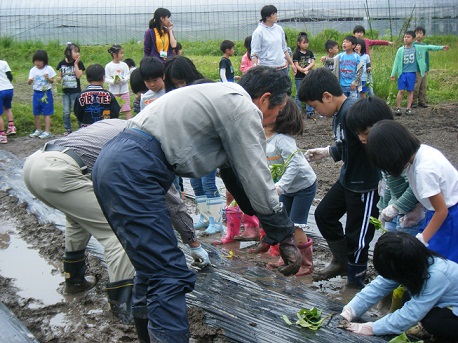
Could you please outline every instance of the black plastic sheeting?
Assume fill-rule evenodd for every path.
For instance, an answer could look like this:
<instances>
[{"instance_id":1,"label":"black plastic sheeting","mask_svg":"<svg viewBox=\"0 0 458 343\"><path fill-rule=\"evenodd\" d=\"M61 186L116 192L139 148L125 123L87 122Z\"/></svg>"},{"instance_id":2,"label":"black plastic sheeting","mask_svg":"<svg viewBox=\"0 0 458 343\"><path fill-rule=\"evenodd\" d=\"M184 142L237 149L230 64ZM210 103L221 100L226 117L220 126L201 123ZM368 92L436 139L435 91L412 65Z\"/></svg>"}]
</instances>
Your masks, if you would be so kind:
<instances>
[{"instance_id":1,"label":"black plastic sheeting","mask_svg":"<svg viewBox=\"0 0 458 343\"><path fill-rule=\"evenodd\" d=\"M33 343L39 343L39 341L35 338L21 321L2 303L0 301L0 342L17 343L24 343L28 342Z\"/></svg>"},{"instance_id":2,"label":"black plastic sheeting","mask_svg":"<svg viewBox=\"0 0 458 343\"><path fill-rule=\"evenodd\" d=\"M277 343L308 342L386 342L388 337L363 336L354 334L337 327L339 319L338 315L342 309L343 305L321 294L316 290L309 287L294 276L289 278L283 276L279 273L246 261L237 260L237 258L229 259L221 255L221 250L203 243L205 249L209 252L213 266L198 272L195 290L187 296L188 305L202 308L206 313L206 323L213 327L223 328L225 338L230 342L273 342ZM296 325L288 326L280 316L286 315L293 324L297 319L296 313L301 309L313 307L323 311L322 316L334 313L334 317L325 320L322 327L316 331L300 327Z\"/></svg>"}]
</instances>

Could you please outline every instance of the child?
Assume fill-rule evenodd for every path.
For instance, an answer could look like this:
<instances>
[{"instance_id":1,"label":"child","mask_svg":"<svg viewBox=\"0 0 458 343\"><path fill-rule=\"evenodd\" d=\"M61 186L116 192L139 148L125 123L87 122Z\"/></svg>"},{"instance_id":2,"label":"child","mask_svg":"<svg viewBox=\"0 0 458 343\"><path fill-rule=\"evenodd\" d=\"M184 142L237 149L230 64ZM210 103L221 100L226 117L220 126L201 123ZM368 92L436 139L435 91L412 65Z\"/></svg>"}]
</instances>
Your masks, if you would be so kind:
<instances>
[{"instance_id":1,"label":"child","mask_svg":"<svg viewBox=\"0 0 458 343\"><path fill-rule=\"evenodd\" d=\"M46 51L42 50L36 50L33 56L34 67L29 71L28 82L29 85L33 84L33 111L36 129L33 134L28 135L32 138L39 137L37 138L44 139L51 138L50 127L51 123L50 116L54 114L52 87L56 73L52 67L48 65L48 56ZM40 115L43 115L45 123L45 132L41 131Z\"/></svg>"},{"instance_id":2,"label":"child","mask_svg":"<svg viewBox=\"0 0 458 343\"><path fill-rule=\"evenodd\" d=\"M124 50L120 45L113 45L108 51L113 59L105 67L105 80L108 85L108 90L116 96L121 98L121 112L125 115L126 119L132 118L130 103L130 96L128 87L128 83L130 78L130 73L128 65L126 63L122 62Z\"/></svg>"},{"instance_id":3,"label":"child","mask_svg":"<svg viewBox=\"0 0 458 343\"><path fill-rule=\"evenodd\" d=\"M312 247L313 241L305 234L303 230L308 228L307 223L309 211L313 201L316 191L316 176L313 170L297 146L293 135L300 135L303 133L304 125L300 111L293 100L289 99L282 111L278 115L275 123L269 125L264 128L267 140L266 145L266 153L269 166L273 164L286 164L284 171L281 175L273 175L278 195L286 210L288 215L295 225L295 240L302 255L302 265L296 276L301 276L309 274L313 271L312 254ZM271 267L277 267L284 264L280 256L280 263L272 263L268 265Z\"/></svg>"},{"instance_id":4,"label":"child","mask_svg":"<svg viewBox=\"0 0 458 343\"><path fill-rule=\"evenodd\" d=\"M234 80L240 77L235 77L234 70L231 62L230 57L234 56L234 43L228 40L224 40L220 45L220 49L223 53L219 66L219 73L221 82L234 82Z\"/></svg>"},{"instance_id":5,"label":"child","mask_svg":"<svg viewBox=\"0 0 458 343\"><path fill-rule=\"evenodd\" d=\"M424 76L421 76L419 72L417 71L415 84L414 88L412 108L416 108L418 106L423 108L427 108L426 100L427 82L427 77L430 69L429 56L429 52L426 52L425 57L426 68ZM426 45L423 43L423 39L426 33L425 28L420 26L415 28L415 39L414 46L419 45Z\"/></svg>"},{"instance_id":6,"label":"child","mask_svg":"<svg viewBox=\"0 0 458 343\"><path fill-rule=\"evenodd\" d=\"M357 89L361 84L361 77L363 69L360 57L354 50L356 46L357 42L356 38L353 36L346 36L342 44L343 52L337 55L334 59L334 74L338 77L340 85L343 89L343 93L346 97L350 97L356 99L358 98L358 93Z\"/></svg>"},{"instance_id":7,"label":"child","mask_svg":"<svg viewBox=\"0 0 458 343\"><path fill-rule=\"evenodd\" d=\"M362 82L360 91L359 92L360 98L365 98L366 94L368 91L368 87L367 83L368 79L368 75L371 71L372 70L370 57L366 52L366 48L365 41L362 39L357 39L357 44L355 50L360 56L361 57L361 61L363 64L363 72L361 76L361 82Z\"/></svg>"},{"instance_id":8,"label":"child","mask_svg":"<svg viewBox=\"0 0 458 343\"><path fill-rule=\"evenodd\" d=\"M86 89L80 94L77 97L74 104L74 112L81 126L88 126L100 120L114 118L118 118L120 109L119 105L112 93L103 89L105 71L102 65L98 64L92 64L87 69L86 76L89 84Z\"/></svg>"},{"instance_id":9,"label":"child","mask_svg":"<svg viewBox=\"0 0 458 343\"><path fill-rule=\"evenodd\" d=\"M423 144L404 127L397 122L384 120L373 126L368 136L367 143L367 154L373 165L394 176L399 176L405 170L410 185L417 199L427 209L423 232L416 237L432 250L458 263L458 247L456 243L458 239L458 172L450 162L445 158L441 152L430 146Z\"/></svg>"},{"instance_id":10,"label":"child","mask_svg":"<svg viewBox=\"0 0 458 343\"><path fill-rule=\"evenodd\" d=\"M350 301L343 309L341 316L347 320L347 330L363 335L398 335L419 322L426 331L437 339L455 341L458 336L458 265L429 250L413 237L404 233L389 232L381 236L375 246L373 261L374 266L379 275ZM362 323L351 323L358 318L397 287L402 284L410 294L410 299L399 309L374 322Z\"/></svg>"},{"instance_id":11,"label":"child","mask_svg":"<svg viewBox=\"0 0 458 343\"><path fill-rule=\"evenodd\" d=\"M72 129L70 115L71 110L74 106L76 98L81 91L80 79L82 76L85 69L83 62L80 61L80 49L77 44L68 43L64 52L65 59L58 63L56 70L58 71L57 82L62 84L62 88L63 92L62 96L63 112L63 121L65 132L65 136L71 133Z\"/></svg>"},{"instance_id":12,"label":"child","mask_svg":"<svg viewBox=\"0 0 458 343\"><path fill-rule=\"evenodd\" d=\"M363 39L365 43L366 47L366 52L370 57L370 47L373 46L385 46L389 45L390 46L394 46L394 42L383 40L373 40L365 38L364 37L365 33L365 29L364 27L360 25L356 25L353 30L353 35L358 39ZM368 92L368 94L374 96L372 84L373 82L372 78L372 74L370 71L367 76L368 78L367 80L369 84L367 88Z\"/></svg>"},{"instance_id":13,"label":"child","mask_svg":"<svg viewBox=\"0 0 458 343\"><path fill-rule=\"evenodd\" d=\"M252 36L248 36L245 38L244 45L244 46L247 51L242 57L240 68L240 69L243 75L248 69L250 69L252 67L251 56L251 44Z\"/></svg>"},{"instance_id":14,"label":"child","mask_svg":"<svg viewBox=\"0 0 458 343\"><path fill-rule=\"evenodd\" d=\"M323 65L332 71L334 71L334 58L339 52L338 44L336 41L328 39L325 43L325 49L329 55L321 57L320 61L324 64Z\"/></svg>"},{"instance_id":15,"label":"child","mask_svg":"<svg viewBox=\"0 0 458 343\"><path fill-rule=\"evenodd\" d=\"M391 74L390 80L394 82L396 74L398 77L398 84L397 105L394 113L399 116L401 115L401 110L400 108L404 93L404 90L407 90L407 103L406 114L411 116L412 112L411 108L413 100L413 93L416 80L416 73L419 72L422 78L425 74L427 67L425 55L427 51L448 50L448 46L422 45L412 45L416 34L412 31L406 31L404 35L404 46L399 48L396 55Z\"/></svg>"},{"instance_id":16,"label":"child","mask_svg":"<svg viewBox=\"0 0 458 343\"><path fill-rule=\"evenodd\" d=\"M148 90L147 92L141 95L140 110L143 110L146 106L154 101L158 98L165 94L164 73L164 64L156 57L150 56L143 58L140 64L140 75Z\"/></svg>"},{"instance_id":17,"label":"child","mask_svg":"<svg viewBox=\"0 0 458 343\"><path fill-rule=\"evenodd\" d=\"M124 64L125 62L129 68L129 71L132 75L132 72L136 69L136 65L134 60L130 58L128 58L124 60Z\"/></svg>"},{"instance_id":18,"label":"child","mask_svg":"<svg viewBox=\"0 0 458 343\"><path fill-rule=\"evenodd\" d=\"M179 56L183 54L183 53L182 49L183 51L182 44L178 42L176 44L176 48L173 49L174 53L175 56Z\"/></svg>"},{"instance_id":19,"label":"child","mask_svg":"<svg viewBox=\"0 0 458 343\"><path fill-rule=\"evenodd\" d=\"M16 134L16 127L14 126L14 122L13 115L11 110L14 91L14 88L11 82L12 82L13 78L10 67L6 61L0 60L0 144L7 144L7 136L10 135ZM4 112L8 121L8 127L5 133L5 126L3 118L3 114Z\"/></svg>"},{"instance_id":20,"label":"child","mask_svg":"<svg viewBox=\"0 0 458 343\"><path fill-rule=\"evenodd\" d=\"M422 227L424 215L424 208L418 201L413 193L406 176L403 174L398 177L382 172L383 179L380 184L379 191L380 199L377 206L381 212L380 218L384 224L384 228L389 231L400 231L416 235ZM376 97L369 96L363 100L358 101L347 115L346 122L347 126L351 131L356 132L362 144L366 144L368 135L372 127L375 123L385 119L394 119L391 110L384 100Z\"/></svg>"},{"instance_id":21,"label":"child","mask_svg":"<svg viewBox=\"0 0 458 343\"><path fill-rule=\"evenodd\" d=\"M295 99L295 103L302 112L302 102L298 100L297 94L297 90L301 82L306 74L312 69L315 64L315 59L314 55L312 51L308 50L309 41L307 36L305 32L300 32L297 39L295 51L293 55L293 62L297 69L297 72L295 76L296 94ZM313 109L307 106L306 107L306 113L308 118L311 118L313 114Z\"/></svg>"},{"instance_id":22,"label":"child","mask_svg":"<svg viewBox=\"0 0 458 343\"><path fill-rule=\"evenodd\" d=\"M333 117L333 126L335 146L308 150L305 156L309 162L331 157L336 161L344 161L339 178L321 201L315 211L315 219L322 236L326 239L333 256L332 260L329 266L315 275L314 280L319 281L347 273L349 286L360 287L364 285L365 274L367 266L369 245L374 235L375 228L368 221L370 216L378 217L378 210L376 206L378 199L377 191L380 174L378 170L370 165L367 159L364 145L360 142L356 133L348 129L346 125L346 117L356 99L348 98L344 95L338 81L331 71L326 68L319 68L311 71L306 75L299 88L299 99L314 108L317 113L329 118ZM347 212L347 218L344 231L340 219Z\"/></svg>"},{"instance_id":23,"label":"child","mask_svg":"<svg viewBox=\"0 0 458 343\"><path fill-rule=\"evenodd\" d=\"M203 78L203 76L196 68L193 62L189 58L182 56L176 56L167 61L165 67L165 82L166 92L189 85L193 84L195 81Z\"/></svg>"},{"instance_id":24,"label":"child","mask_svg":"<svg viewBox=\"0 0 458 343\"><path fill-rule=\"evenodd\" d=\"M135 114L139 114L140 110L141 95L147 92L148 90L140 74L140 70L137 68L131 73L130 82L131 89L134 94L136 94L136 97L133 103L132 107Z\"/></svg>"}]
</instances>

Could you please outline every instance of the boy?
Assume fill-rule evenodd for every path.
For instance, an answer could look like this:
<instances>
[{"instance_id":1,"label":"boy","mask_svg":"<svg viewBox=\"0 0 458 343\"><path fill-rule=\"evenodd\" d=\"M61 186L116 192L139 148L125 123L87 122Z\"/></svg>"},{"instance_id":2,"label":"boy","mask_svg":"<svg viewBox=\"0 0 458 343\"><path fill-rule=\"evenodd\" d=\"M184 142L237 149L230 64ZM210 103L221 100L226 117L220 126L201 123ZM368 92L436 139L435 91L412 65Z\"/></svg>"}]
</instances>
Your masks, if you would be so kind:
<instances>
[{"instance_id":1,"label":"boy","mask_svg":"<svg viewBox=\"0 0 458 343\"><path fill-rule=\"evenodd\" d=\"M353 36L346 36L343 41L342 46L344 51L336 56L334 59L334 73L338 79L341 87L345 96L357 99L358 97L357 87L361 86L361 78L363 71L363 64L359 55L354 50L358 40Z\"/></svg>"},{"instance_id":2,"label":"boy","mask_svg":"<svg viewBox=\"0 0 458 343\"><path fill-rule=\"evenodd\" d=\"M220 49L223 53L219 66L220 82L234 82L234 79L238 79L240 77L235 77L234 70L231 62L230 57L234 55L235 50L234 49L234 43L229 40L225 40L220 44Z\"/></svg>"},{"instance_id":3,"label":"boy","mask_svg":"<svg viewBox=\"0 0 458 343\"><path fill-rule=\"evenodd\" d=\"M358 39L364 39L366 47L366 52L370 57L370 47L379 45L380 46L394 46L394 42L389 41L385 40L373 40L365 38L364 37L365 33L365 29L364 27L360 25L356 25L353 30L353 32L354 36ZM370 71L367 76L367 83L368 95L374 96L372 85L373 83L372 77L372 73Z\"/></svg>"},{"instance_id":4,"label":"boy","mask_svg":"<svg viewBox=\"0 0 458 343\"><path fill-rule=\"evenodd\" d=\"M391 82L395 80L395 76L398 75L398 85L397 104L395 114L399 116L401 115L401 102L403 98L404 90L407 90L407 103L406 114L411 116L412 112L411 108L413 100L413 94L416 78L417 70L422 78L424 76L427 68L425 55L427 51L448 50L448 46L422 45L413 45L415 37L415 32L411 31L406 31L404 35L404 47L399 48L396 54L390 78Z\"/></svg>"},{"instance_id":5,"label":"boy","mask_svg":"<svg viewBox=\"0 0 458 343\"><path fill-rule=\"evenodd\" d=\"M309 161L316 161L330 156L336 161L344 161L339 178L322 200L315 211L315 219L322 236L326 239L333 256L330 265L323 270L318 272L314 276L315 281L327 279L340 275L348 275L348 286L363 287L367 265L369 244L373 238L375 229L368 221L370 216L378 217L378 210L376 206L379 197L377 191L380 174L378 170L370 165L366 157L364 145L360 142L356 133L348 129L346 125L346 116L356 99L346 97L343 93L338 81L331 71L325 68L319 68L308 72L301 84L299 90L299 99L314 108L317 113L329 118L333 117L333 126L335 146L308 150L305 155ZM346 212L347 216L345 231L339 221Z\"/></svg>"},{"instance_id":6,"label":"boy","mask_svg":"<svg viewBox=\"0 0 458 343\"><path fill-rule=\"evenodd\" d=\"M103 66L99 64L93 64L88 67L86 71L86 77L89 84L86 89L76 98L74 105L74 112L81 126L88 126L100 120L114 118L118 118L120 110L120 106L116 100L115 96L110 92L102 88L105 76L105 70Z\"/></svg>"},{"instance_id":7,"label":"boy","mask_svg":"<svg viewBox=\"0 0 458 343\"><path fill-rule=\"evenodd\" d=\"M164 65L157 57L149 56L142 59L139 69L140 71L140 75L145 85L148 89L148 91L141 95L140 106L140 111L142 111L146 106L154 101L166 93L165 85L164 80Z\"/></svg>"},{"instance_id":8,"label":"boy","mask_svg":"<svg viewBox=\"0 0 458 343\"><path fill-rule=\"evenodd\" d=\"M339 52L338 43L335 41L330 39L326 41L325 45L325 49L329 55L321 57L320 61L322 62L325 67L332 71L334 71L334 58Z\"/></svg>"},{"instance_id":9,"label":"boy","mask_svg":"<svg viewBox=\"0 0 458 343\"><path fill-rule=\"evenodd\" d=\"M418 102L418 106L423 108L427 108L426 101L427 79L430 67L429 60L429 52L426 52L425 57L426 67L424 76L421 76L417 70L416 76L416 80L414 88L412 108L417 108L417 100ZM426 45L422 41L426 33L425 28L418 26L415 30L416 39L414 43L413 42L414 46L419 45Z\"/></svg>"}]
</instances>

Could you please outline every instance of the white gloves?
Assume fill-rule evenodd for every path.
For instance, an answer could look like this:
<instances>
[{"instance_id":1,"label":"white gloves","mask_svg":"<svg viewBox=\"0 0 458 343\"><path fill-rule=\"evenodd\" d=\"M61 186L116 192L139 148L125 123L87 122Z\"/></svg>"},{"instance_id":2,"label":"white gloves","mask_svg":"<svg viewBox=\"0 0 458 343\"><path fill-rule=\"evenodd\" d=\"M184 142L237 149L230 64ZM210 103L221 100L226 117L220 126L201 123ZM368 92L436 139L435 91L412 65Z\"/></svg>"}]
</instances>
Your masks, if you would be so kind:
<instances>
[{"instance_id":1,"label":"white gloves","mask_svg":"<svg viewBox=\"0 0 458 343\"><path fill-rule=\"evenodd\" d=\"M330 151L329 153L330 148L329 145L328 147L322 148L320 148L310 149L306 151L305 155L304 155L308 162L309 161L317 161L325 158L330 156Z\"/></svg>"},{"instance_id":2,"label":"white gloves","mask_svg":"<svg viewBox=\"0 0 458 343\"><path fill-rule=\"evenodd\" d=\"M345 319L350 322L354 319L355 319L356 315L353 309L350 307L346 305L343 309L341 314L339 315L341 316Z\"/></svg>"},{"instance_id":3,"label":"white gloves","mask_svg":"<svg viewBox=\"0 0 458 343\"><path fill-rule=\"evenodd\" d=\"M362 335L370 336L374 335L372 327L373 326L373 322L368 322L366 323L349 323L349 325L345 328L349 331Z\"/></svg>"},{"instance_id":4,"label":"white gloves","mask_svg":"<svg viewBox=\"0 0 458 343\"><path fill-rule=\"evenodd\" d=\"M430 245L424 240L422 233L418 233L415 237L422 243L427 247Z\"/></svg>"},{"instance_id":5,"label":"white gloves","mask_svg":"<svg viewBox=\"0 0 458 343\"><path fill-rule=\"evenodd\" d=\"M413 226L419 223L421 220L425 218L425 209L422 204L418 203L411 212L408 213L400 219L400 226L403 228L408 228Z\"/></svg>"},{"instance_id":6,"label":"white gloves","mask_svg":"<svg viewBox=\"0 0 458 343\"><path fill-rule=\"evenodd\" d=\"M284 189L280 186L277 184L275 184L277 193L279 196L285 193Z\"/></svg>"},{"instance_id":7,"label":"white gloves","mask_svg":"<svg viewBox=\"0 0 458 343\"><path fill-rule=\"evenodd\" d=\"M384 208L380 214L380 218L384 221L387 222L391 222L399 213L398 209L396 209L393 205L389 205L385 209Z\"/></svg>"},{"instance_id":8,"label":"white gloves","mask_svg":"<svg viewBox=\"0 0 458 343\"><path fill-rule=\"evenodd\" d=\"M200 247L194 248L190 247L191 255L194 259L194 261L191 265L200 269L204 268L205 267L210 264L209 256L207 252L203 249L201 245L198 246Z\"/></svg>"}]
</instances>

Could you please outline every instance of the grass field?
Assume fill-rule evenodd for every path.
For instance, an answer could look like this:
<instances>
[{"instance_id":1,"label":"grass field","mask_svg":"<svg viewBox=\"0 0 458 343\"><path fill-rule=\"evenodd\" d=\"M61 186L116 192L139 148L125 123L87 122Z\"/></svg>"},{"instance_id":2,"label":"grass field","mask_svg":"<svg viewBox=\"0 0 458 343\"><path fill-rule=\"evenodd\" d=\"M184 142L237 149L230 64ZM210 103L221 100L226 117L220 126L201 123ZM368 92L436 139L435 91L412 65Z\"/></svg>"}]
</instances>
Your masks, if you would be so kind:
<instances>
[{"instance_id":1,"label":"grass field","mask_svg":"<svg viewBox=\"0 0 458 343\"><path fill-rule=\"evenodd\" d=\"M15 91L13 103L13 112L18 134L28 134L34 130L34 122L31 102L32 86L26 85L29 71L33 65L32 56L35 50L42 49L48 51L49 63L54 69L62 58L65 47L57 42L44 43L40 42L17 42L10 38L0 38L0 59L7 61L13 73ZM431 70L428 79L427 101L432 104L457 101L458 85L458 36L428 36L424 39L427 44L450 45L450 51L430 52ZM397 48L402 45L402 39L398 39L395 47L384 46L371 48L371 56L373 69L375 94L387 100L388 104L393 105L397 91L396 82L390 82L389 77ZM218 66L221 56L219 48L220 41L207 41L205 42L181 42L183 46L183 54L194 62L197 68L205 77L215 80L219 80ZM110 45L99 45L97 46L81 46L81 59L86 67L94 63L98 63L104 66L111 60L110 55L107 51ZM320 65L319 58L325 54L324 43L329 38L341 43L346 34L331 30L325 30L314 37L310 37L309 49L313 51L318 60L316 66ZM55 83L53 87L54 92L55 114L52 118L51 130L54 135L63 133L61 93L60 85ZM138 66L143 55L143 44L131 41L120 44L124 47L124 58L133 58ZM242 41L237 41L235 47L236 55L231 59L237 74L241 75L239 68L241 58L245 52ZM288 44L294 51L296 43L297 31L287 29ZM75 118L72 114L72 125L76 130L77 124ZM82 81L82 88L86 87L87 82L84 75ZM378 38L376 32L373 38L384 39L384 37Z\"/></svg>"}]
</instances>

